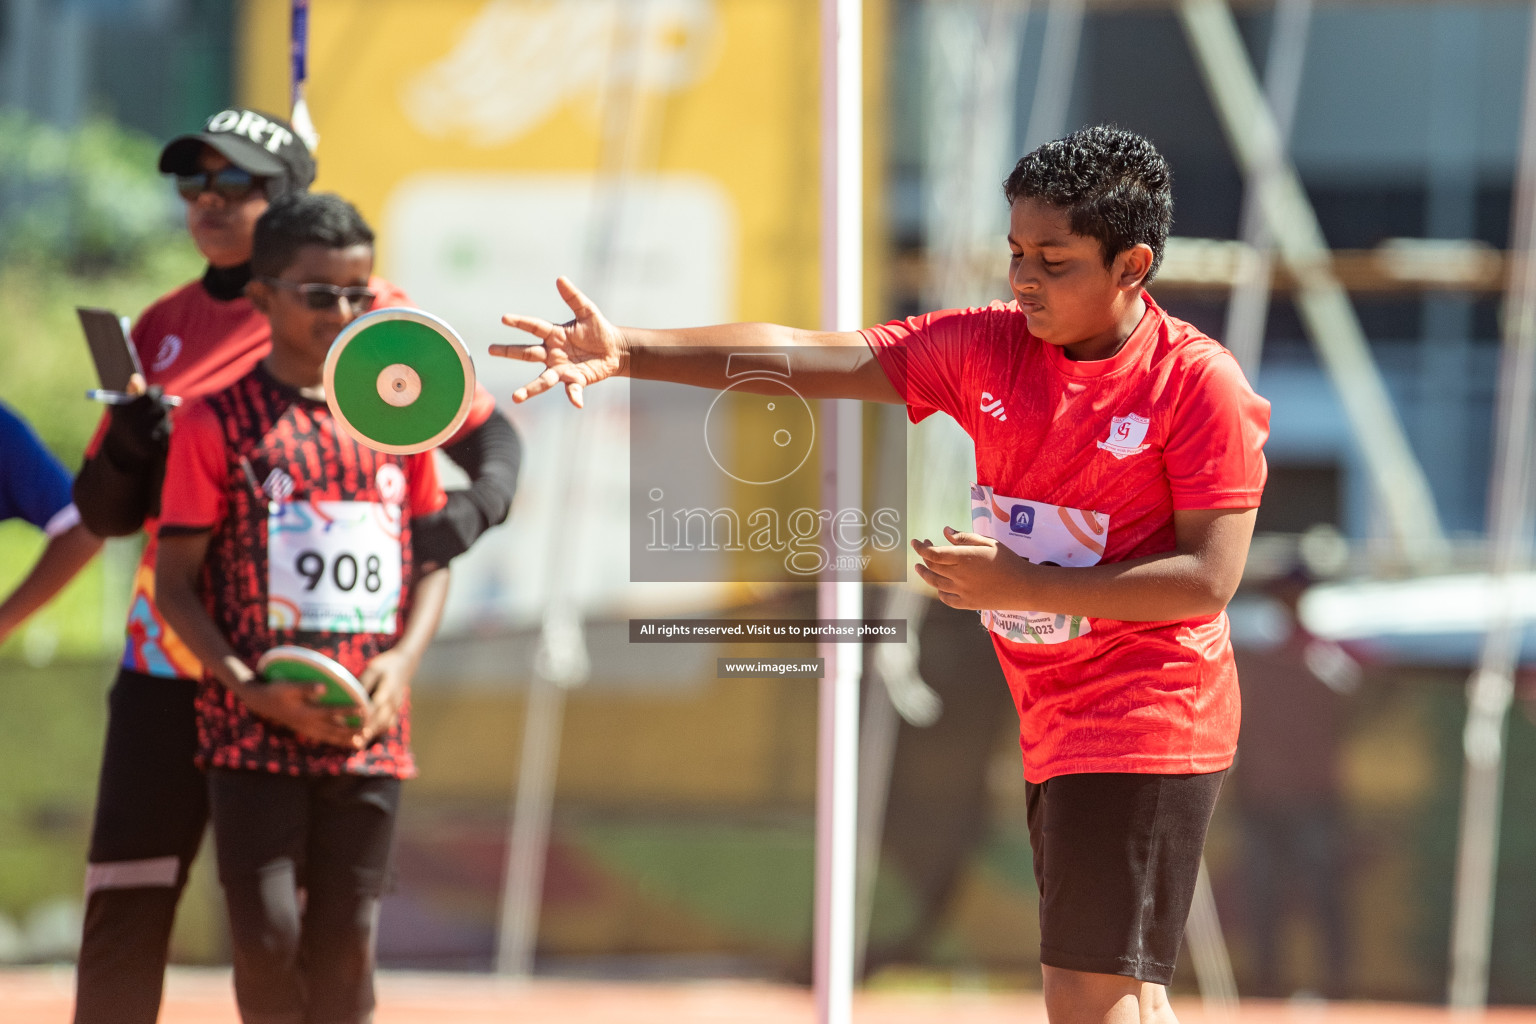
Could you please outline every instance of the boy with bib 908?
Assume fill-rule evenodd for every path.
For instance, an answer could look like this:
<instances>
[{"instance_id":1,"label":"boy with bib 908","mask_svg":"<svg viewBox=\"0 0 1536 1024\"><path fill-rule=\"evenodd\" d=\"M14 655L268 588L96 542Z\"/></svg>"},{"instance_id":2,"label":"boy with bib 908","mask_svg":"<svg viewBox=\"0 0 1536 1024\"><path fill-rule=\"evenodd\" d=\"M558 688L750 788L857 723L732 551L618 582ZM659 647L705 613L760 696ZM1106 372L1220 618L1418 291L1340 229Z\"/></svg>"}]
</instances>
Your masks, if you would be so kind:
<instances>
[{"instance_id":1,"label":"boy with bib 908","mask_svg":"<svg viewBox=\"0 0 1536 1024\"><path fill-rule=\"evenodd\" d=\"M416 773L409 747L408 701L380 700L364 721L311 702L321 687L260 682L252 666L271 647L291 643L332 657L377 695L404 693L437 626L447 591L447 569L415 575L410 525L446 502L430 454L386 455L357 444L334 423L324 399L321 373L330 344L347 323L370 308L374 234L351 205L334 195L299 193L274 201L256 224L249 298L271 324L272 351L250 374L188 409L174 432L164 490L156 583L163 613L206 669L197 704L199 763L207 770L218 867L231 922L236 999L245 1024L361 1023L372 1017L374 935L402 781Z\"/></svg>"},{"instance_id":2,"label":"boy with bib 908","mask_svg":"<svg viewBox=\"0 0 1536 1024\"><path fill-rule=\"evenodd\" d=\"M1158 268L1172 218L1170 170L1150 142L1127 131L1093 126L1022 157L1008 178L1011 303L930 313L858 332L813 332L760 323L659 331L615 327L567 280L557 283L575 318L563 325L511 314L503 321L540 339L534 346L494 345L491 353L545 364L542 374L513 395L518 402L562 384L578 406L585 385L629 372L701 386L721 386L730 352L770 346L790 357L796 390L808 398L849 398L904 404L914 422L938 411L952 416L976 442L971 524L945 529L944 542L914 541L920 575L951 606L978 610L991 635L1018 709L1040 917L1045 1002L1052 1023L1167 1024L1175 1019L1166 995L1190 907L1208 823L1238 736L1240 699L1224 609L1241 578L1265 477L1268 404L1251 390L1236 362L1219 344L1164 312L1144 290Z\"/></svg>"}]
</instances>

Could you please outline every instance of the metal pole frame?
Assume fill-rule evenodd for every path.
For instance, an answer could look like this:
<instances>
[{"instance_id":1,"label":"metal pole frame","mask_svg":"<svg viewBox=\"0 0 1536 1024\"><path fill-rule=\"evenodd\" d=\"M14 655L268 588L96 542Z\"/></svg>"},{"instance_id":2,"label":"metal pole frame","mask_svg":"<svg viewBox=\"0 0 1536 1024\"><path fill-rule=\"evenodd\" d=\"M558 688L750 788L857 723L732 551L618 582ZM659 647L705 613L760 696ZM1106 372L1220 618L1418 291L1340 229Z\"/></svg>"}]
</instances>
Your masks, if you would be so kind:
<instances>
[{"instance_id":1,"label":"metal pole frame","mask_svg":"<svg viewBox=\"0 0 1536 1024\"><path fill-rule=\"evenodd\" d=\"M1270 300L1271 275L1275 256L1273 238L1263 215L1260 186L1250 181L1244 192L1240 232L1246 248L1232 287L1222 340L1238 361L1251 382L1258 379ZM1274 117L1282 153L1289 144L1301 83L1314 0L1277 0L1264 74L1264 94Z\"/></svg>"},{"instance_id":2,"label":"metal pole frame","mask_svg":"<svg viewBox=\"0 0 1536 1024\"><path fill-rule=\"evenodd\" d=\"M1227 0L1180 0L1176 11L1232 151L1246 179L1259 191L1259 204L1280 256L1297 280L1296 305L1322 363L1333 384L1355 437L1361 440L1360 451L1405 564L1418 571L1432 571L1448 563L1449 549L1431 490L1411 448L1350 300L1331 268L1328 245L1294 167L1286 157L1275 118L1265 100Z\"/></svg>"}]
</instances>

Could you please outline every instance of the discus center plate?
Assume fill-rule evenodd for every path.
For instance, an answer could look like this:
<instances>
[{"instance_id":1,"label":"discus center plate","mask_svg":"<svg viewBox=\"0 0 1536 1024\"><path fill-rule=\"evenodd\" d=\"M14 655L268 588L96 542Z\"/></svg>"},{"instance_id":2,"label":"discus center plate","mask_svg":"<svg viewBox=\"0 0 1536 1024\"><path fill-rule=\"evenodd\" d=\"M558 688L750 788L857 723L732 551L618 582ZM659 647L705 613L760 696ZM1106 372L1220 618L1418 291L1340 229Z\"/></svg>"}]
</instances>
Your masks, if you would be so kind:
<instances>
[{"instance_id":1,"label":"discus center plate","mask_svg":"<svg viewBox=\"0 0 1536 1024\"><path fill-rule=\"evenodd\" d=\"M397 363L386 367L380 374L377 380L377 389L380 397L388 404L394 407L401 408L411 405L421 395L422 385L419 374L407 364Z\"/></svg>"}]
</instances>

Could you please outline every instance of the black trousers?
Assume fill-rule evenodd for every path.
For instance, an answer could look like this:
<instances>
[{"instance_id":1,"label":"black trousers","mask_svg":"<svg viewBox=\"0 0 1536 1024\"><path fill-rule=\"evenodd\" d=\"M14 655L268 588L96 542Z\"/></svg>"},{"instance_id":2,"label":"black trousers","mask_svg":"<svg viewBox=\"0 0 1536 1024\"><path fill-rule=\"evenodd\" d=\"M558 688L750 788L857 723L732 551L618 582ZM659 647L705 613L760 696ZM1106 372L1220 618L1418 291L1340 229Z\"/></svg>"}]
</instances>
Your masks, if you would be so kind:
<instances>
[{"instance_id":1,"label":"black trousers","mask_svg":"<svg viewBox=\"0 0 1536 1024\"><path fill-rule=\"evenodd\" d=\"M361 1024L370 1020L375 1004L373 976L379 898L384 890L400 792L400 780L386 777L298 776L215 769L208 774L219 874L230 918L236 1001L245 1024Z\"/></svg>"},{"instance_id":2,"label":"black trousers","mask_svg":"<svg viewBox=\"0 0 1536 1024\"><path fill-rule=\"evenodd\" d=\"M87 867L85 916L76 982L75 1024L154 1024L158 1016L174 914L208 818L206 780L194 764L196 745L195 695L198 684L191 680L154 677L122 669L110 691L108 721Z\"/></svg>"}]
</instances>

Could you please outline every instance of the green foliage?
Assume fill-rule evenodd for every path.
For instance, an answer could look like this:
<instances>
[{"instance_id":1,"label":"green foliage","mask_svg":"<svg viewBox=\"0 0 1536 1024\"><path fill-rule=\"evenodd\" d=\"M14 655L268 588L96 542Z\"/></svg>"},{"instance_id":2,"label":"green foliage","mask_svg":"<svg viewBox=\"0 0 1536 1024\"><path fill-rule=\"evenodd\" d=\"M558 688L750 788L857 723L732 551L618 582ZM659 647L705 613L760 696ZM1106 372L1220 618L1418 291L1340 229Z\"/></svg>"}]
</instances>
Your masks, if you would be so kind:
<instances>
[{"instance_id":1,"label":"green foliage","mask_svg":"<svg viewBox=\"0 0 1536 1024\"><path fill-rule=\"evenodd\" d=\"M122 272L175 242L179 236L177 200L157 169L158 145L147 137L129 132L107 118L95 117L68 131L31 120L21 113L0 113L0 262L59 266L76 273Z\"/></svg>"},{"instance_id":2,"label":"green foliage","mask_svg":"<svg viewBox=\"0 0 1536 1024\"><path fill-rule=\"evenodd\" d=\"M201 262L188 241L178 251L168 249L128 273L89 277L71 276L52 266L0 265L0 360L0 397L28 420L48 447L72 470L78 466L105 408L87 400L83 392L96 385L95 373L73 308L78 305L100 305L134 315L155 298L198 274ZM136 542L123 540L109 545L108 554L92 563L68 588L0 649L0 664L15 658L87 657L105 654L121 643L121 630ZM0 593L7 593L32 565L44 542L40 534L24 523L0 524Z\"/></svg>"},{"instance_id":3,"label":"green foliage","mask_svg":"<svg viewBox=\"0 0 1536 1024\"><path fill-rule=\"evenodd\" d=\"M77 468L104 409L83 396L96 383L95 373L74 310L76 306L101 306L135 316L154 299L200 274L203 262L173 216L173 193L156 170L158 149L152 141L97 119L68 134L12 114L0 114L0 311L0 397L27 419L50 449L71 469ZM123 541L94 563L0 651L0 663L102 656L119 646L134 545ZM0 525L0 593L6 593L33 563L43 539L23 523Z\"/></svg>"},{"instance_id":4,"label":"green foliage","mask_svg":"<svg viewBox=\"0 0 1536 1024\"><path fill-rule=\"evenodd\" d=\"M0 113L0 310L0 397L18 409L67 465L76 467L102 410L82 397L96 379L74 312L76 305L104 306L133 316L160 294L198 274L202 262L177 221L174 193L157 170L158 144L98 117L69 132L32 121L18 113Z\"/></svg>"}]
</instances>

